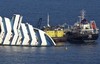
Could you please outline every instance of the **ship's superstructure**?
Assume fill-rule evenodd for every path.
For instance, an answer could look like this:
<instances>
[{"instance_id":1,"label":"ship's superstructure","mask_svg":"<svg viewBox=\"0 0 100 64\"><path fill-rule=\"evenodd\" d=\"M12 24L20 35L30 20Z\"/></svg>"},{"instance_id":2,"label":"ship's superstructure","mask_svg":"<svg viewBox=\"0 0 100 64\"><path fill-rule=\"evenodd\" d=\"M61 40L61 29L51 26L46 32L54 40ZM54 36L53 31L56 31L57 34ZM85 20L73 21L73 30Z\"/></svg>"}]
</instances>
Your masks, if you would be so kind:
<instances>
[{"instance_id":1,"label":"ship's superstructure","mask_svg":"<svg viewBox=\"0 0 100 64\"><path fill-rule=\"evenodd\" d=\"M12 20L9 20L11 19L4 17L3 19L0 15L0 45L11 45L18 46L16 45L21 46L49 46L56 45L54 41L53 41L51 37L50 37L43 31L37 28L35 28L31 25L28 23L22 23L22 16L18 14L15 14L12 18Z\"/></svg>"}]
</instances>

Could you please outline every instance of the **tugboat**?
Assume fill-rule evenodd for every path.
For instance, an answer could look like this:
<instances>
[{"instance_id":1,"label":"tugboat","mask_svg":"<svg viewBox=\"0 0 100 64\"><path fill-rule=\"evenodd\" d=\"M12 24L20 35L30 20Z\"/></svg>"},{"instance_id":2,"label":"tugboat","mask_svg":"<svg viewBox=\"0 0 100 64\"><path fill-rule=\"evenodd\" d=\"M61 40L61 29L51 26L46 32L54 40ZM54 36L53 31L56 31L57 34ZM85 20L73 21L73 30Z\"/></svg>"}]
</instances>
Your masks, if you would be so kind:
<instances>
[{"instance_id":1,"label":"tugboat","mask_svg":"<svg viewBox=\"0 0 100 64\"><path fill-rule=\"evenodd\" d=\"M79 21L74 24L75 25L71 27L69 32L66 33L67 37L67 40L70 42L72 42L75 43L73 42L77 43L81 43L94 42L98 39L99 35L99 29L98 29L96 24L94 20L93 20L89 22L88 21L85 17L85 12L83 9L81 12L81 16L78 17L80 18Z\"/></svg>"}]
</instances>

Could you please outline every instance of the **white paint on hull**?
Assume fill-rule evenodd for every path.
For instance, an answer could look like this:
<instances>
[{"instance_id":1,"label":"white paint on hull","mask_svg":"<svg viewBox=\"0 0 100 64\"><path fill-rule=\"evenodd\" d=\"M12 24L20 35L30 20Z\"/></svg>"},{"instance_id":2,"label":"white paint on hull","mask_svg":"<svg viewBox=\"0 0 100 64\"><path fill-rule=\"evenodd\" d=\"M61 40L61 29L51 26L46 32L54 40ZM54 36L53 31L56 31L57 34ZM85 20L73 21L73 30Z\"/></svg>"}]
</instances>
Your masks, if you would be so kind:
<instances>
[{"instance_id":1,"label":"white paint on hull","mask_svg":"<svg viewBox=\"0 0 100 64\"><path fill-rule=\"evenodd\" d=\"M29 45L29 37L28 32L24 23L21 23L22 30L23 34L23 39L24 37L22 44L23 45Z\"/></svg>"},{"instance_id":2,"label":"white paint on hull","mask_svg":"<svg viewBox=\"0 0 100 64\"><path fill-rule=\"evenodd\" d=\"M17 14L13 16L12 20L10 20L10 19L5 17L4 20L1 16L0 19L0 30L1 28L0 37L0 44L3 45L13 45L17 46L15 45L23 46L21 45L26 46L48 46L49 45L50 47L50 43L54 45L56 45L53 40L49 37L51 39L47 42L46 38L47 39L45 35L49 36L45 33L45 32L39 29L35 28L31 25L27 23L28 24L22 23L22 16L21 16Z\"/></svg>"},{"instance_id":3,"label":"white paint on hull","mask_svg":"<svg viewBox=\"0 0 100 64\"><path fill-rule=\"evenodd\" d=\"M12 31L11 33L12 29L11 26L10 19L5 17L4 20L5 18L6 29L7 27L7 31L4 41L3 45L4 44L5 45L9 45L10 43L10 39L12 36Z\"/></svg>"},{"instance_id":4,"label":"white paint on hull","mask_svg":"<svg viewBox=\"0 0 100 64\"><path fill-rule=\"evenodd\" d=\"M4 31L5 33L4 29L4 25L2 17L0 15L0 26L1 30L0 37L0 44L2 44L4 36Z\"/></svg>"},{"instance_id":5,"label":"white paint on hull","mask_svg":"<svg viewBox=\"0 0 100 64\"><path fill-rule=\"evenodd\" d=\"M13 28L13 35L14 33L13 38L11 44L11 45L15 45L17 41L18 37L18 30L17 32L18 28L17 29L18 25L18 24L20 20L18 19L20 19L20 15L15 15L15 17L13 21L14 21Z\"/></svg>"},{"instance_id":6,"label":"white paint on hull","mask_svg":"<svg viewBox=\"0 0 100 64\"><path fill-rule=\"evenodd\" d=\"M33 25L27 24L27 26L29 30L31 39L32 39L30 43L30 45L38 45L37 38L34 30L32 26Z\"/></svg>"},{"instance_id":7,"label":"white paint on hull","mask_svg":"<svg viewBox=\"0 0 100 64\"><path fill-rule=\"evenodd\" d=\"M46 39L44 35L44 31L43 33L40 29L39 31L42 42L41 45L47 45Z\"/></svg>"}]
</instances>

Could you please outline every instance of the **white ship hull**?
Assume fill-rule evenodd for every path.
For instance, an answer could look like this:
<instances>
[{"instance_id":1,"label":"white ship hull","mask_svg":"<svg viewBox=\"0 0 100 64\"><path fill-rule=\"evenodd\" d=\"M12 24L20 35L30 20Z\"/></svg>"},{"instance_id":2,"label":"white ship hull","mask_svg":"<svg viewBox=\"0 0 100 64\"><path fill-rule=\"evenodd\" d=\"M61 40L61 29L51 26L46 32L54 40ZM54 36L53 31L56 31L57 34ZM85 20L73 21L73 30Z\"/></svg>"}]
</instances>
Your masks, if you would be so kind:
<instances>
[{"instance_id":1,"label":"white ship hull","mask_svg":"<svg viewBox=\"0 0 100 64\"><path fill-rule=\"evenodd\" d=\"M31 25L27 23L21 23L22 21L22 16L21 16L17 14L13 16L12 20L8 19L10 18L3 17L5 18L0 17L0 30L1 28L0 35L0 44L2 45L17 46L49 46L56 45L54 41L43 31L39 29L35 28Z\"/></svg>"}]
</instances>

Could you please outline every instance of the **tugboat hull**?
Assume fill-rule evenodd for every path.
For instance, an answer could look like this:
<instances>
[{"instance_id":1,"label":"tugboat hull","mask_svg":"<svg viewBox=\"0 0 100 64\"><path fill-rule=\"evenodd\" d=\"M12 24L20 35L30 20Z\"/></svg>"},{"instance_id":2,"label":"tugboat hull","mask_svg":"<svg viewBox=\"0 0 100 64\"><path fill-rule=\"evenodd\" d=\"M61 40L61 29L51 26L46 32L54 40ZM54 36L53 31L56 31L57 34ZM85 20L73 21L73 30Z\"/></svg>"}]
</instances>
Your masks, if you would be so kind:
<instances>
[{"instance_id":1,"label":"tugboat hull","mask_svg":"<svg viewBox=\"0 0 100 64\"><path fill-rule=\"evenodd\" d=\"M82 43L87 42L85 43L90 42L94 42L98 39L99 35L100 34L81 34L69 33L71 34L67 34L67 39L70 43L71 42L75 43L73 42L77 43L75 42L79 43Z\"/></svg>"}]
</instances>

